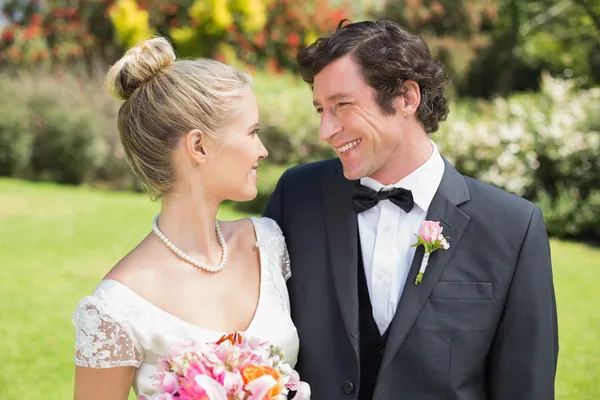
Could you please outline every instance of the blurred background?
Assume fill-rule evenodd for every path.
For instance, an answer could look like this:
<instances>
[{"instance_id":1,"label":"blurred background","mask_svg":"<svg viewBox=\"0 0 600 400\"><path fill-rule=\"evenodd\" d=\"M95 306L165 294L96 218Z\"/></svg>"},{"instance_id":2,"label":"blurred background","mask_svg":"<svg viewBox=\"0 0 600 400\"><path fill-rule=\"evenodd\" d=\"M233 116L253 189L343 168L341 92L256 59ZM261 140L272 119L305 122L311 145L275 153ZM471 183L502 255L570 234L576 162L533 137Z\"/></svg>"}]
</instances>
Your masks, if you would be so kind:
<instances>
[{"instance_id":1,"label":"blurred background","mask_svg":"<svg viewBox=\"0 0 600 400\"><path fill-rule=\"evenodd\" d=\"M91 293L104 274L149 232L158 205L141 192L126 163L115 126L119 103L108 95L102 85L107 68L121 56L125 49L154 34L170 38L179 57L212 57L251 71L260 108L261 134L271 157L260 167L259 195L253 202L223 205L219 217L226 220L260 213L280 174L290 166L334 156L318 139L318 115L314 112L309 88L298 78L295 57L300 48L333 29L341 19L392 18L427 41L436 57L446 64L452 83L448 89L452 100L449 118L432 137L459 171L531 200L542 208L551 240L560 327L560 347L557 398L563 400L600 399L600 289L600 26L600 0L293 0L0 0L0 291L0 400L72 399L74 334L70 319L77 300Z\"/></svg>"}]
</instances>

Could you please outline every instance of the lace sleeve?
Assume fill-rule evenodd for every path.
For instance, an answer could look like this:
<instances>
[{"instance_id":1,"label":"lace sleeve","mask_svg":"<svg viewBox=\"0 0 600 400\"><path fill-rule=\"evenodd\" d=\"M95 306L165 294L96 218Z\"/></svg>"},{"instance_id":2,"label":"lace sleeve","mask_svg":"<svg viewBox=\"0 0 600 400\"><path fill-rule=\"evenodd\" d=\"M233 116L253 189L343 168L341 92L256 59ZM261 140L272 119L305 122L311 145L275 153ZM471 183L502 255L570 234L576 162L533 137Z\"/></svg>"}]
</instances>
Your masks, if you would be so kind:
<instances>
[{"instance_id":1,"label":"lace sleeve","mask_svg":"<svg viewBox=\"0 0 600 400\"><path fill-rule=\"evenodd\" d=\"M87 297L78 303L73 316L73 322L76 334L75 349L75 364L82 367L99 368L110 368L124 366L132 366L139 367L142 361L142 352L131 332L121 323L104 311L101 303L95 297Z\"/></svg>"},{"instance_id":2,"label":"lace sleeve","mask_svg":"<svg viewBox=\"0 0 600 400\"><path fill-rule=\"evenodd\" d=\"M287 248L285 241L284 239L282 245L283 249L282 262L282 270L283 276L286 281L291 277L291 271L289 254Z\"/></svg>"},{"instance_id":3,"label":"lace sleeve","mask_svg":"<svg viewBox=\"0 0 600 400\"><path fill-rule=\"evenodd\" d=\"M277 222L272 219L264 217L259 220L261 225L264 226L264 237L260 238L257 245L262 246L266 246L271 252L271 248L275 249L278 257L278 261L280 260L281 271L283 276L286 281L291 277L291 268L289 255L284 237L282 231Z\"/></svg>"}]
</instances>

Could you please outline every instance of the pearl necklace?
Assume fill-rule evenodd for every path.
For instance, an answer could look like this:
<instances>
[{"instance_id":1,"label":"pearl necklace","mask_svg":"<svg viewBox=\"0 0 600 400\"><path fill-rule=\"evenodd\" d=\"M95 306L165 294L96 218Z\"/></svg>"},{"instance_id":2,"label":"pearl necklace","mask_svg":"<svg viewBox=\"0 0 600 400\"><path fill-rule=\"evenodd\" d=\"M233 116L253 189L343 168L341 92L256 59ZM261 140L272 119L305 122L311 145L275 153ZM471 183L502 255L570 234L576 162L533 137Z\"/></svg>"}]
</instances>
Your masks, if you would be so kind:
<instances>
[{"instance_id":1,"label":"pearl necklace","mask_svg":"<svg viewBox=\"0 0 600 400\"><path fill-rule=\"evenodd\" d=\"M189 263L201 269L211 272L218 272L223 269L227 259L228 253L228 248L217 221L215 221L217 234L219 242L222 248L222 258L220 263L216 266L209 266L199 262L176 247L159 229L157 223L160 214L157 214L153 221L153 230L160 239L178 256Z\"/></svg>"}]
</instances>

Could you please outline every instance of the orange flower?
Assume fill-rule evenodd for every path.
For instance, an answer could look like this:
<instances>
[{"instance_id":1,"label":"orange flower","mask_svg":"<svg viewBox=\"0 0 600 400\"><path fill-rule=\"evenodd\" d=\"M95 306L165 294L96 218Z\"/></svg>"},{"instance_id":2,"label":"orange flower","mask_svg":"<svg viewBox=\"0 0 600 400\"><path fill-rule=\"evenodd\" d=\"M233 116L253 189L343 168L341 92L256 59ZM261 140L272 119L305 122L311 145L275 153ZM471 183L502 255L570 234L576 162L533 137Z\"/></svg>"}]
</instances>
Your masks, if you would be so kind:
<instances>
[{"instance_id":1,"label":"orange flower","mask_svg":"<svg viewBox=\"0 0 600 400\"><path fill-rule=\"evenodd\" d=\"M283 380L281 374L275 369L262 366L258 366L250 365L245 368L242 372L243 381L245 385L252 381L261 377L261 376L268 375L272 376L278 383L272 387L267 394L268 399L274 398L282 391L283 387Z\"/></svg>"},{"instance_id":2,"label":"orange flower","mask_svg":"<svg viewBox=\"0 0 600 400\"><path fill-rule=\"evenodd\" d=\"M242 342L243 338L241 334L237 332L234 333L226 335L224 335L216 342L217 346L224 342L229 340L232 344L239 344Z\"/></svg>"}]
</instances>

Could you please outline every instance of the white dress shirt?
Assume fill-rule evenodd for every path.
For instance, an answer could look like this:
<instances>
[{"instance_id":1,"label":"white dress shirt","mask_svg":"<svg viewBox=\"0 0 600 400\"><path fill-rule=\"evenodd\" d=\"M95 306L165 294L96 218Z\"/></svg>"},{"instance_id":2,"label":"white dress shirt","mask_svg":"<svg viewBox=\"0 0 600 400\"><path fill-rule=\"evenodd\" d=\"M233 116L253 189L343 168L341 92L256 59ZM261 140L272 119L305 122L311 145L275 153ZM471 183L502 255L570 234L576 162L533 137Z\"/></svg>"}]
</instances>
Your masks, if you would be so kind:
<instances>
[{"instance_id":1,"label":"white dress shirt","mask_svg":"<svg viewBox=\"0 0 600 400\"><path fill-rule=\"evenodd\" d=\"M444 163L435 143L431 142L433 146L433 151L430 157L422 166L400 181L391 185L383 185L375 180L367 177L360 179L361 184L377 191L383 188L401 187L412 191L415 206L408 214L388 200L381 201L374 207L357 215L365 275L371 301L374 319L381 334L385 332L394 315L405 284L416 248L410 246L416 242L416 235L427 214L428 209L441 181L444 171Z\"/></svg>"}]
</instances>

